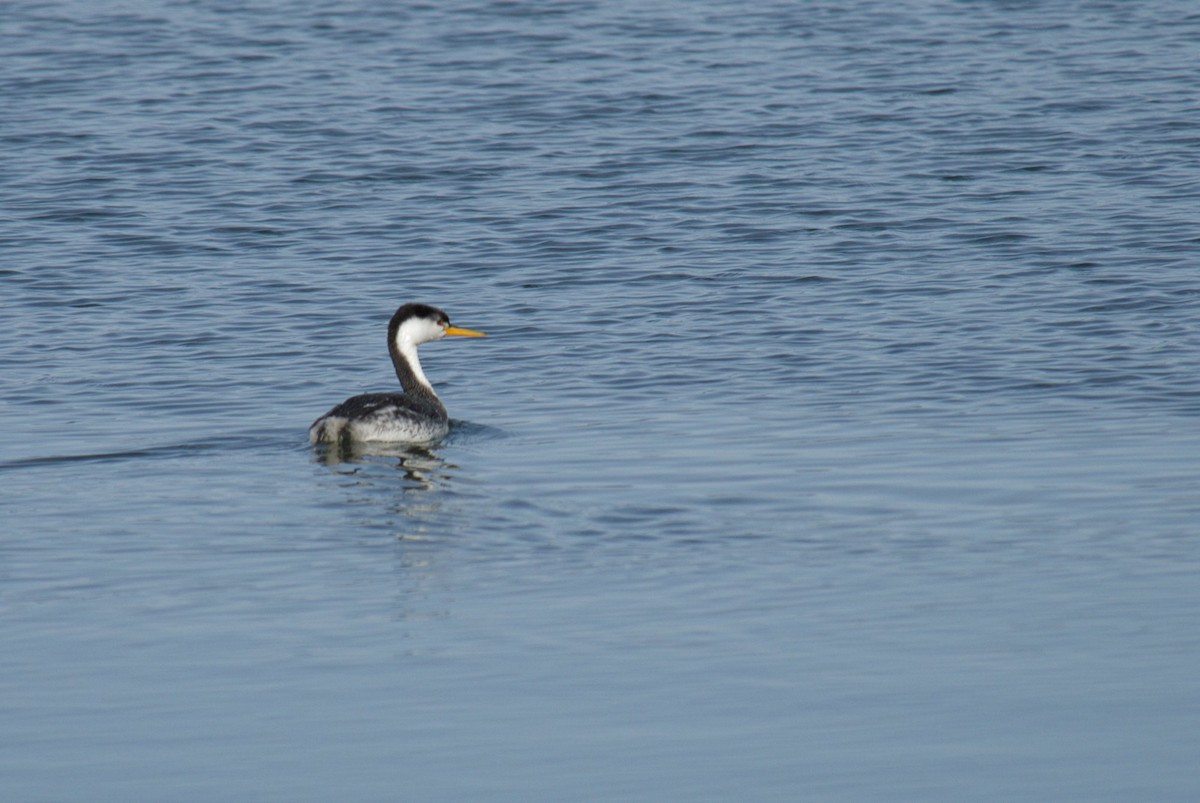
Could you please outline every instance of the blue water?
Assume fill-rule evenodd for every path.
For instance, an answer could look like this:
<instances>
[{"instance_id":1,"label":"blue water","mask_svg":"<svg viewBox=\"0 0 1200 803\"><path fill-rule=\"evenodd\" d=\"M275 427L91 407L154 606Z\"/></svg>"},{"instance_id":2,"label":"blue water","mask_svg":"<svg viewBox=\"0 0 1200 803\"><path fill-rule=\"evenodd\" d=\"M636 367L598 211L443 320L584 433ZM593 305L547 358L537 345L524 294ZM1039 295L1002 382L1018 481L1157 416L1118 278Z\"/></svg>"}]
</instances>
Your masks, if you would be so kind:
<instances>
[{"instance_id":1,"label":"blue water","mask_svg":"<svg viewBox=\"0 0 1200 803\"><path fill-rule=\"evenodd\" d=\"M914 800L1194 801L1200 793L1200 241L1199 14L1191 2L694 2L430 3L16 2L0 9L0 416L0 795L6 800ZM456 425L441 445L340 456L314 451L305 440L309 421L352 393L394 389L384 327L398 304L432 302L489 338L428 344L421 356Z\"/></svg>"}]
</instances>

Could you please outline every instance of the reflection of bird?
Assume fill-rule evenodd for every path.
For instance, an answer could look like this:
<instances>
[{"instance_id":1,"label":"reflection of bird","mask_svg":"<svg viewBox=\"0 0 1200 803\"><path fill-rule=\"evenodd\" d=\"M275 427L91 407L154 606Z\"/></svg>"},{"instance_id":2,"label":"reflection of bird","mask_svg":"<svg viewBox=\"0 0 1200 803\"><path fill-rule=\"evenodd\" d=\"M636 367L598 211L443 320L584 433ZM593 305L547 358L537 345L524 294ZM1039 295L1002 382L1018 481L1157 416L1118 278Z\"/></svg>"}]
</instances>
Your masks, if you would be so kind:
<instances>
[{"instance_id":1,"label":"reflection of bird","mask_svg":"<svg viewBox=\"0 0 1200 803\"><path fill-rule=\"evenodd\" d=\"M417 345L449 335L480 337L485 333L450 325L447 313L432 306L410 303L400 307L391 318L388 328L388 349L404 393L370 393L351 397L314 421L308 430L311 443L388 442L426 443L442 437L449 431L448 413L422 371L417 352Z\"/></svg>"}]
</instances>

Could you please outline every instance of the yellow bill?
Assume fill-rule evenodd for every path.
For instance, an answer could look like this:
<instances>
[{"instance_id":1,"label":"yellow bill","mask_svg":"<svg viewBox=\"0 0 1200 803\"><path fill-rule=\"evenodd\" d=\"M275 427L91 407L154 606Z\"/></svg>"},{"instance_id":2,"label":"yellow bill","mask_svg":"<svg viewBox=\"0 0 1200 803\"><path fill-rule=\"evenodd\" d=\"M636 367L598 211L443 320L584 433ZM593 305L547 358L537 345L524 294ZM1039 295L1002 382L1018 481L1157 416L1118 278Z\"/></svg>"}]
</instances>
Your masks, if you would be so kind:
<instances>
[{"instance_id":1,"label":"yellow bill","mask_svg":"<svg viewBox=\"0 0 1200 803\"><path fill-rule=\"evenodd\" d=\"M445 335L450 336L481 337L486 336L484 332L456 326L445 326Z\"/></svg>"}]
</instances>

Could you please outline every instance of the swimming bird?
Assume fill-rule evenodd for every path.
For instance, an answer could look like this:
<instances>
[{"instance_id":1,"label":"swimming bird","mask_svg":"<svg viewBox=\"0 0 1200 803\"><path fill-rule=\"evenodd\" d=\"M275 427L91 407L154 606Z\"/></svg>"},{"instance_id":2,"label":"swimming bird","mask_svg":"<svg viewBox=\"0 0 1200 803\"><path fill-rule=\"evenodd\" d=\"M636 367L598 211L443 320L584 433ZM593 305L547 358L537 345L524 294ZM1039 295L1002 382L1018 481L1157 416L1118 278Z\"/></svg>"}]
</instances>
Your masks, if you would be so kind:
<instances>
[{"instance_id":1,"label":"swimming bird","mask_svg":"<svg viewBox=\"0 0 1200 803\"><path fill-rule=\"evenodd\" d=\"M483 332L451 325L446 312L426 304L408 303L399 307L391 318L388 327L388 350L403 393L369 393L351 397L315 420L309 429L310 443L389 442L425 443L444 437L449 430L449 415L422 370L417 352L418 345L448 336L483 337Z\"/></svg>"}]
</instances>

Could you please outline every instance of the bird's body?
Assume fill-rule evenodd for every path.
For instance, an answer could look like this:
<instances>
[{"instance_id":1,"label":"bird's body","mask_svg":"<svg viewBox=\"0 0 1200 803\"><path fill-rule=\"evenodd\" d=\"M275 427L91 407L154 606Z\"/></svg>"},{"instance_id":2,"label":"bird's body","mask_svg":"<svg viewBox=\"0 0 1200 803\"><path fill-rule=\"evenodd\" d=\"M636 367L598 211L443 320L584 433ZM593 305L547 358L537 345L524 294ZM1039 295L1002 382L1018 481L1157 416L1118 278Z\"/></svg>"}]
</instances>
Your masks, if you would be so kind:
<instances>
[{"instance_id":1,"label":"bird's body","mask_svg":"<svg viewBox=\"0 0 1200 803\"><path fill-rule=\"evenodd\" d=\"M369 393L355 396L338 405L315 421L309 430L310 442L315 443L334 443L344 440L355 442L394 442L423 443L438 440L449 432L449 420L443 405L417 405L413 397L399 393Z\"/></svg>"},{"instance_id":2,"label":"bird's body","mask_svg":"<svg viewBox=\"0 0 1200 803\"><path fill-rule=\"evenodd\" d=\"M351 397L315 420L308 431L311 443L386 442L427 443L445 436L449 430L449 416L422 370L417 354L417 345L449 335L479 337L484 333L449 325L448 315L437 308L422 304L407 304L400 307L392 317L388 329L388 347L403 393L369 393Z\"/></svg>"}]
</instances>

